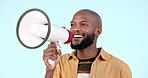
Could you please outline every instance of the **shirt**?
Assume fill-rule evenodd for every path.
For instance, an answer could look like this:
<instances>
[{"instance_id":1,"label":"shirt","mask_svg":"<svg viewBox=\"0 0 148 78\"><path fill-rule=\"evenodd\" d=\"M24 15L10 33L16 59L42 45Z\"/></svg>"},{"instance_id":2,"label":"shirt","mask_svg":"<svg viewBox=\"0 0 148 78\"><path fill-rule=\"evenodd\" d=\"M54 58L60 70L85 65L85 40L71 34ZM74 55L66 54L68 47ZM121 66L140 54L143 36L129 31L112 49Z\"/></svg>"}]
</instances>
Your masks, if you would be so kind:
<instances>
[{"instance_id":1,"label":"shirt","mask_svg":"<svg viewBox=\"0 0 148 78\"><path fill-rule=\"evenodd\" d=\"M92 58L86 59L80 59L78 58L79 61L77 74L77 78L90 78L90 74L91 66L94 61L100 52L100 51L99 49L97 56L96 56Z\"/></svg>"},{"instance_id":2,"label":"shirt","mask_svg":"<svg viewBox=\"0 0 148 78\"><path fill-rule=\"evenodd\" d=\"M119 59L106 52L101 48L97 48L100 49L101 49L99 54L98 56L92 64L91 67L90 74L90 78L132 78L132 76L129 66L125 63ZM77 78L78 65L79 61L76 56L76 51L74 51L70 54L66 54L62 56L60 61L56 66L54 73L53 78Z\"/></svg>"}]
</instances>

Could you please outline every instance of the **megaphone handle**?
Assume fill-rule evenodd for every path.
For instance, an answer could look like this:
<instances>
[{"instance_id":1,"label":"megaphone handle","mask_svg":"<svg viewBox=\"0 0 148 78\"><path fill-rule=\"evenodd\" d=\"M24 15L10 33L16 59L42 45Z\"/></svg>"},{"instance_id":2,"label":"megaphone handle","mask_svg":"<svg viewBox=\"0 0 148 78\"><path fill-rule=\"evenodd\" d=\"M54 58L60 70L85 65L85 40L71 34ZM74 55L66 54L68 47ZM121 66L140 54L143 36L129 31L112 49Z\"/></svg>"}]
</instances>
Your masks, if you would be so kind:
<instances>
[{"instance_id":1,"label":"megaphone handle","mask_svg":"<svg viewBox=\"0 0 148 78\"><path fill-rule=\"evenodd\" d=\"M49 64L53 66L54 66L55 63L56 62L50 59L48 59Z\"/></svg>"},{"instance_id":2,"label":"megaphone handle","mask_svg":"<svg viewBox=\"0 0 148 78\"><path fill-rule=\"evenodd\" d=\"M57 41L59 40L56 41L57 49L63 48L62 47L64 43L63 41Z\"/></svg>"}]
</instances>

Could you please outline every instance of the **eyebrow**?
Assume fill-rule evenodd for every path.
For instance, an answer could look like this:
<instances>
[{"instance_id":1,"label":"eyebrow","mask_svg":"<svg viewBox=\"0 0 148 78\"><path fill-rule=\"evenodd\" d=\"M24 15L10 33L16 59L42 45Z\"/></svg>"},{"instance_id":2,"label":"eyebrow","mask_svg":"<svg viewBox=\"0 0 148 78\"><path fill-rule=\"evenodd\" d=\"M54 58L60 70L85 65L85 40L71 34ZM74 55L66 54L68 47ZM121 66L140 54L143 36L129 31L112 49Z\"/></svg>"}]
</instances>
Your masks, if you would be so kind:
<instances>
[{"instance_id":1,"label":"eyebrow","mask_svg":"<svg viewBox=\"0 0 148 78\"><path fill-rule=\"evenodd\" d=\"M83 22L88 22L86 21L80 21Z\"/></svg>"},{"instance_id":2,"label":"eyebrow","mask_svg":"<svg viewBox=\"0 0 148 78\"><path fill-rule=\"evenodd\" d=\"M79 21L82 22L88 22L86 21ZM71 21L71 23L73 22L75 21Z\"/></svg>"}]
</instances>

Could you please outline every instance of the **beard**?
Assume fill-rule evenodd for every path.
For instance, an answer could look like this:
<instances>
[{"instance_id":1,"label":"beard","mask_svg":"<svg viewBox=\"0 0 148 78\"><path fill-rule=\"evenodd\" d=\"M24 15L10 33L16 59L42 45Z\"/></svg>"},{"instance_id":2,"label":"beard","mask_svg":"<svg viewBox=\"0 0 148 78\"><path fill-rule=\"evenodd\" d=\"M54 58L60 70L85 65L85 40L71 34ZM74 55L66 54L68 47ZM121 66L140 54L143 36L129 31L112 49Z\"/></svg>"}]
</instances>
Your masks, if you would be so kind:
<instances>
[{"instance_id":1,"label":"beard","mask_svg":"<svg viewBox=\"0 0 148 78\"><path fill-rule=\"evenodd\" d=\"M86 48L94 43L95 35L94 33L90 35L85 36L87 37L85 38L84 38L80 44L73 45L71 41L71 48L77 50L81 50Z\"/></svg>"}]
</instances>

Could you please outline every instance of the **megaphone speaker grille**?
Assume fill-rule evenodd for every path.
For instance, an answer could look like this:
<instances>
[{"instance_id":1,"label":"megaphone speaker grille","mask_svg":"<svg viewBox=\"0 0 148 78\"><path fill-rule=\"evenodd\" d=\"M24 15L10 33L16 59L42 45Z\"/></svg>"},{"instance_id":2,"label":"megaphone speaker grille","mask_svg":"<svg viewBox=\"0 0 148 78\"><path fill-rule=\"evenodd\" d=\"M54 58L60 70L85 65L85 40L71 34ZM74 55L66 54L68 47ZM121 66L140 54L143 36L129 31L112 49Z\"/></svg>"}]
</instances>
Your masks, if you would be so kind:
<instances>
[{"instance_id":1,"label":"megaphone speaker grille","mask_svg":"<svg viewBox=\"0 0 148 78\"><path fill-rule=\"evenodd\" d=\"M22 14L18 21L16 31L17 37L20 43L25 47L30 49L34 49L39 47L43 45L47 40L50 34L51 28L50 20L49 19L47 14L43 11L39 9L30 9L28 10ZM40 37L31 32L31 30L32 26L36 26L37 25L46 26L47 29L46 30L44 33L45 33L45 37Z\"/></svg>"}]
</instances>

